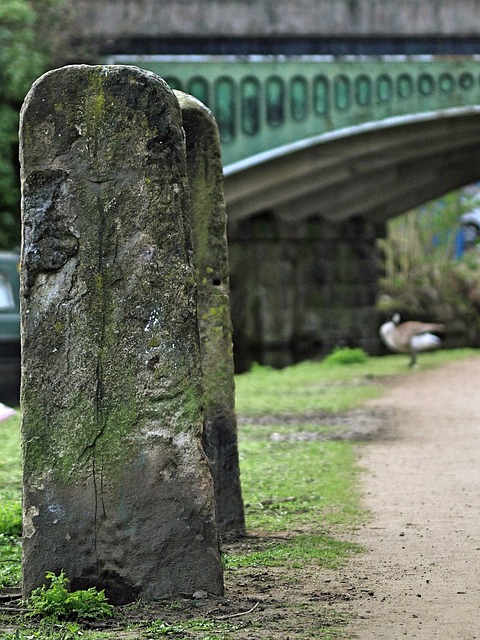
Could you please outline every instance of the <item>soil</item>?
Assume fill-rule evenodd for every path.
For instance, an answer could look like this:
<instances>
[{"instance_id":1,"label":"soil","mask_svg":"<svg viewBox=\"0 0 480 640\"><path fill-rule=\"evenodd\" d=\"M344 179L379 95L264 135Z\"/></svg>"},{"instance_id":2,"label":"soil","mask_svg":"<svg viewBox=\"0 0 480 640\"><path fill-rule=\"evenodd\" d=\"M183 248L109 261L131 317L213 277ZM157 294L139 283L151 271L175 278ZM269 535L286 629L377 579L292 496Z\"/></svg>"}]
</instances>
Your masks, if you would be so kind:
<instances>
[{"instance_id":1,"label":"soil","mask_svg":"<svg viewBox=\"0 0 480 640\"><path fill-rule=\"evenodd\" d=\"M480 358L454 362L435 370L413 372L389 390L383 398L372 403L376 410L387 411L392 420L387 436L360 446L360 461L364 469L363 484L365 503L373 515L373 520L356 532L354 540L366 548L366 553L356 556L345 569L337 573L331 584L334 590L356 593L345 609L353 618L348 627L352 637L363 640L413 638L425 640L469 640L480 637L480 406L477 396L480 377Z\"/></svg>"},{"instance_id":2,"label":"soil","mask_svg":"<svg viewBox=\"0 0 480 640\"><path fill-rule=\"evenodd\" d=\"M212 598L200 593L147 609L131 607L124 610L125 619L117 621L116 638L131 639L155 637L126 631L126 622L159 618L171 624L192 617L205 617L230 627L230 636L238 640L297 640L309 638L348 638L362 640L394 640L405 638L452 640L480 639L480 405L477 400L480 358L472 358L451 363L434 370L422 371L421 365L406 376L387 382L384 396L355 411L337 418L332 437L356 440L362 470L361 479L365 506L372 514L367 523L344 537L363 546L364 552L352 555L347 564L334 571L320 570L311 566L293 570L284 568L245 568L227 572L225 598ZM224 542L230 550L260 547L273 537L258 535ZM316 434L296 433L297 438L326 437L324 432ZM317 416L320 424L326 418Z\"/></svg>"}]
</instances>

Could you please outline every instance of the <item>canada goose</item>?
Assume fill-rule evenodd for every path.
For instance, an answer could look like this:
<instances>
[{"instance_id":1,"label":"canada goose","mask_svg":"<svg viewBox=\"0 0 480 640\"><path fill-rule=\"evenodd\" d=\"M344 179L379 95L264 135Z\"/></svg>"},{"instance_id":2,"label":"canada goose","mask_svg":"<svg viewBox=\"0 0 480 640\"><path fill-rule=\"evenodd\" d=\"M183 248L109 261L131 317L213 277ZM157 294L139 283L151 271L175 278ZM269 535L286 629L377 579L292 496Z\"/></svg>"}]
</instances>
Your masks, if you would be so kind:
<instances>
[{"instance_id":1,"label":"canada goose","mask_svg":"<svg viewBox=\"0 0 480 640\"><path fill-rule=\"evenodd\" d=\"M438 349L441 344L441 339L435 334L443 333L445 329L443 324L431 323L427 323L416 321L409 321L401 323L400 315L396 312L391 320L381 325L379 332L381 338L385 345L393 351L403 353L409 353L411 357L409 364L411 367L415 366L418 352Z\"/></svg>"}]
</instances>

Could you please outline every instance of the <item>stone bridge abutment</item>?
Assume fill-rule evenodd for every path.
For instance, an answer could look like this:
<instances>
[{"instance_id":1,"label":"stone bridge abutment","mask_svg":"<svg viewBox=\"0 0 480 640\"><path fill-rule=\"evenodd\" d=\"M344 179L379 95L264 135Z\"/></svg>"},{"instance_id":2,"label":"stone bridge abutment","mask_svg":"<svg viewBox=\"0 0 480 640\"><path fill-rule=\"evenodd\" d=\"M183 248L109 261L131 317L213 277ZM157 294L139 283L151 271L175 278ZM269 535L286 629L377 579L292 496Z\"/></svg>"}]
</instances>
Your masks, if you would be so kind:
<instances>
[{"instance_id":1,"label":"stone bridge abutment","mask_svg":"<svg viewBox=\"0 0 480 640\"><path fill-rule=\"evenodd\" d=\"M358 346L373 354L378 353L379 346L377 338L379 315L376 309L377 285L382 263L376 241L385 231L384 223L373 223L361 218L336 223L317 216L294 222L280 219L270 212L263 212L230 227L229 238L231 297L236 363L238 371L244 370L254 361L275 366L284 366L305 358L325 355L337 345Z\"/></svg>"}]
</instances>

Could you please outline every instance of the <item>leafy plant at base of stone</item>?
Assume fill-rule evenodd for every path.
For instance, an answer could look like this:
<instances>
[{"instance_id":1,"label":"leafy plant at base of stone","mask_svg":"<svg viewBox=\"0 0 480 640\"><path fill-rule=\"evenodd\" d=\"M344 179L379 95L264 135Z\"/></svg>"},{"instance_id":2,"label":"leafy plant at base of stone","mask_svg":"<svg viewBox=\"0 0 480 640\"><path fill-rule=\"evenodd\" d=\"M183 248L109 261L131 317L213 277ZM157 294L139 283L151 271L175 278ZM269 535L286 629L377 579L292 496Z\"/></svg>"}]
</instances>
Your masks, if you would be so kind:
<instances>
[{"instance_id":1,"label":"leafy plant at base of stone","mask_svg":"<svg viewBox=\"0 0 480 640\"><path fill-rule=\"evenodd\" d=\"M34 590L26 602L26 608L30 617L37 616L54 620L102 620L113 615L114 607L108 603L103 590L99 591L93 587L86 590L68 591L69 580L62 571L58 576L48 571L45 578L51 582L48 587L44 585Z\"/></svg>"}]
</instances>

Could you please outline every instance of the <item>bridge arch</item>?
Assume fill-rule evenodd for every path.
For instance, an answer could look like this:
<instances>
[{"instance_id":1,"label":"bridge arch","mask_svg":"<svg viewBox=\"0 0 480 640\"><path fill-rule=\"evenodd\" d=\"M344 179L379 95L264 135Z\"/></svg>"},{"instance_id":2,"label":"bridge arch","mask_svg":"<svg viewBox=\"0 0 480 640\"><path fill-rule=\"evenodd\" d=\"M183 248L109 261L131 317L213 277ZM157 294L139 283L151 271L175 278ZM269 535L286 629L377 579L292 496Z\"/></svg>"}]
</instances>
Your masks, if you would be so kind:
<instances>
[{"instance_id":1,"label":"bridge arch","mask_svg":"<svg viewBox=\"0 0 480 640\"><path fill-rule=\"evenodd\" d=\"M388 219L452 190L480 179L480 107L465 107L387 119L376 123L368 123L292 143L225 167L225 191L227 203L231 273L232 311L237 368L242 371L254 359L280 366L302 358L326 353L337 344L361 346L371 353L379 353L378 327L382 319L376 309L378 277L383 273L376 239L384 235Z\"/></svg>"},{"instance_id":2,"label":"bridge arch","mask_svg":"<svg viewBox=\"0 0 480 640\"><path fill-rule=\"evenodd\" d=\"M407 210L480 178L480 106L470 106L390 118L374 123L365 123L293 142L226 166L224 171L226 200L230 227L259 211L271 210L284 220L298 220L315 215L331 221L341 222L355 216L374 222L383 222Z\"/></svg>"}]
</instances>

